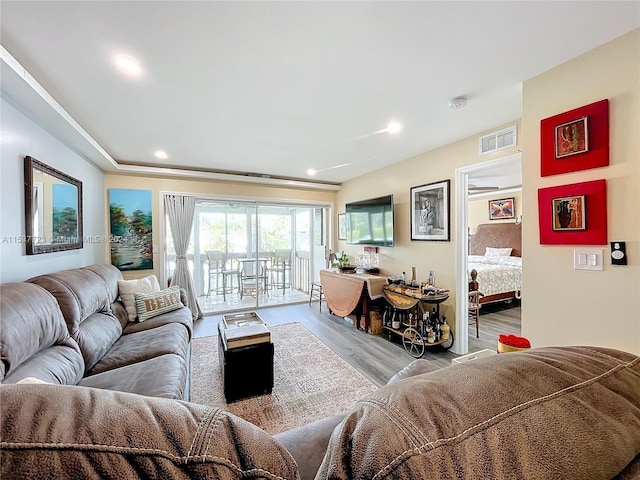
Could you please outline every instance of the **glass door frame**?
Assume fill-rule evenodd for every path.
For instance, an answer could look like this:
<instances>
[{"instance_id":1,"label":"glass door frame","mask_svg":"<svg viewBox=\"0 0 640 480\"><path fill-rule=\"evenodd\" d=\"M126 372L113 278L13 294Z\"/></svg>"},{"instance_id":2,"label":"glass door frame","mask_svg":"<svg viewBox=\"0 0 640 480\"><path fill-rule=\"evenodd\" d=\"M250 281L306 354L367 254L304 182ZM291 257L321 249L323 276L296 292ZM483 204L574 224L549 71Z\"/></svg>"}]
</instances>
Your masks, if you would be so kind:
<instances>
[{"instance_id":1,"label":"glass door frame","mask_svg":"<svg viewBox=\"0 0 640 480\"><path fill-rule=\"evenodd\" d=\"M267 207L290 207L292 216L291 233L292 263L295 263L297 248L297 237L296 218L298 209L309 209L311 217L309 263L309 277L314 276L315 272L326 266L324 264L316 265L320 261L314 260L313 249L318 248L332 248L333 238L333 222L329 220L333 218L333 203L303 200L221 196L201 194L193 194L199 202L224 203L235 203L255 207L255 212L246 214L249 227L252 222L251 218L255 215L256 221L256 234L254 240L252 232L247 233L248 239L253 240L260 246L260 208ZM167 254L165 240L169 228L166 222L164 199L165 195L176 193L174 192L161 191L159 197L161 219L159 233L162 239L163 247L160 252L160 278L165 285L167 281ZM322 209L323 214L322 233L324 240L320 245L316 245L313 226L313 216L316 209ZM197 294L202 295L201 291L204 287L205 267L200 267L198 275L200 281L197 281L195 271L197 265L201 265L202 261L197 263L194 258L192 275ZM195 229L199 224L197 207L194 219L193 243L194 253L200 251L200 240ZM258 297L253 307L257 308L261 307ZM259 254L259 248L257 248L255 254L257 262ZM292 264L291 281L295 278ZM247 249L251 248L251 242L248 242ZM305 288L308 292L308 284ZM225 236L229 232L225 231Z\"/></svg>"}]
</instances>

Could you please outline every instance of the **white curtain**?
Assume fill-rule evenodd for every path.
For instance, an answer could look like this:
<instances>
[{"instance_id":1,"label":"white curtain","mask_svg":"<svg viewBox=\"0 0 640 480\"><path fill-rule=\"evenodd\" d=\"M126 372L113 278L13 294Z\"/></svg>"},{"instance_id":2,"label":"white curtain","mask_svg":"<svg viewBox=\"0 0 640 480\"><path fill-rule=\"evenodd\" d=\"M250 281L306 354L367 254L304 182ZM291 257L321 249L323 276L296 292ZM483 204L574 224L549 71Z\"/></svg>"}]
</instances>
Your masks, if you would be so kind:
<instances>
[{"instance_id":1,"label":"white curtain","mask_svg":"<svg viewBox=\"0 0 640 480\"><path fill-rule=\"evenodd\" d=\"M193 222L196 201L195 197L178 195L165 195L165 204L176 254L176 263L174 272L171 281L171 286L176 285L186 290L187 296L187 306L191 309L193 318L195 320L202 317L202 313L198 305L193 282L188 263L186 254L189 244Z\"/></svg>"}]
</instances>

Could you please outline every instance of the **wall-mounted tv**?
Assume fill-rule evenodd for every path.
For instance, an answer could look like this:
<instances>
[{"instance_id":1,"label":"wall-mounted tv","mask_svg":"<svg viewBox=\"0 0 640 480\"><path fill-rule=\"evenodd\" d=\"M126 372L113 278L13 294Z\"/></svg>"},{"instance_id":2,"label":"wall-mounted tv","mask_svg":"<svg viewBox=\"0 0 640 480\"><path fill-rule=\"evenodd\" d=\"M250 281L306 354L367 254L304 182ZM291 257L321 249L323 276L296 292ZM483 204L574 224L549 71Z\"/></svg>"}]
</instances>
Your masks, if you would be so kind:
<instances>
[{"instance_id":1,"label":"wall-mounted tv","mask_svg":"<svg viewBox=\"0 0 640 480\"><path fill-rule=\"evenodd\" d=\"M355 244L375 246L394 247L394 226L393 203L393 194L356 202L347 203L345 207L346 219L346 240L348 244Z\"/></svg>"}]
</instances>

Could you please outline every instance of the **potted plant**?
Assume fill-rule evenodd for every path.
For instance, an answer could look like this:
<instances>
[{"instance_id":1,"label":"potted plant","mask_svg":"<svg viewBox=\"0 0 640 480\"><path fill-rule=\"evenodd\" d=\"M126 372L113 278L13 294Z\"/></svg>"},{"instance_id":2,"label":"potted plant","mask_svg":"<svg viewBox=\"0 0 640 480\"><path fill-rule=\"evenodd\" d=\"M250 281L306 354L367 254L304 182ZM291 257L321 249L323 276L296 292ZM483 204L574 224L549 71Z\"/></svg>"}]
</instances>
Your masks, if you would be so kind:
<instances>
[{"instance_id":1,"label":"potted plant","mask_svg":"<svg viewBox=\"0 0 640 480\"><path fill-rule=\"evenodd\" d=\"M355 271L355 266L350 264L350 260L348 255L344 251L341 253L337 253L333 256L335 261L334 266L337 266L342 272L349 271Z\"/></svg>"}]
</instances>

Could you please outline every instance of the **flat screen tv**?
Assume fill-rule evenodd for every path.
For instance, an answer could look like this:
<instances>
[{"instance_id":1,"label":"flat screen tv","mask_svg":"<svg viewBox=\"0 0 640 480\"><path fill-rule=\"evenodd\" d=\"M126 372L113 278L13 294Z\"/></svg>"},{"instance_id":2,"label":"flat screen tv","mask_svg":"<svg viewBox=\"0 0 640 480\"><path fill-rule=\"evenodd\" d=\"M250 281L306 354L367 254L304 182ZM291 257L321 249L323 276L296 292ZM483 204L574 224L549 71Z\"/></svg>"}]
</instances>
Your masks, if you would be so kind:
<instances>
[{"instance_id":1,"label":"flat screen tv","mask_svg":"<svg viewBox=\"0 0 640 480\"><path fill-rule=\"evenodd\" d=\"M375 246L394 247L394 226L393 203L393 194L356 202L347 203L345 207L346 233L346 240L348 244L355 244Z\"/></svg>"}]
</instances>

